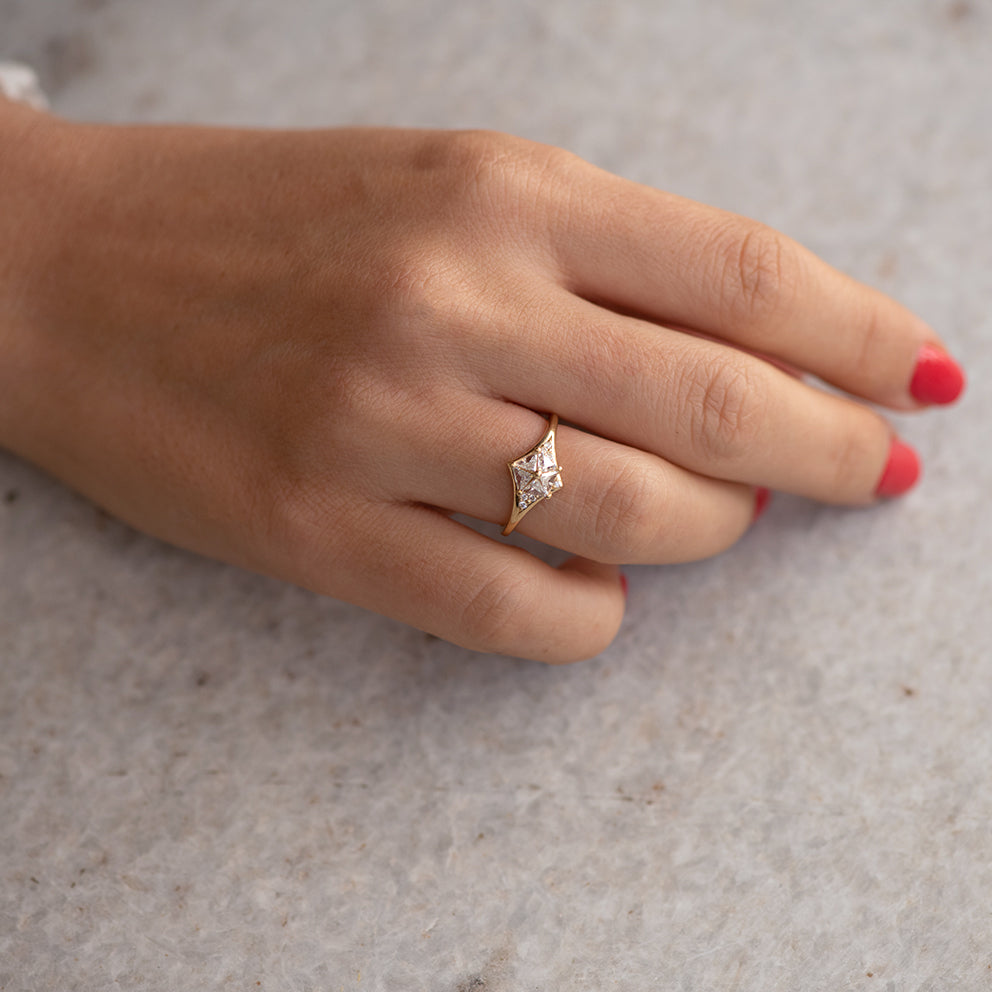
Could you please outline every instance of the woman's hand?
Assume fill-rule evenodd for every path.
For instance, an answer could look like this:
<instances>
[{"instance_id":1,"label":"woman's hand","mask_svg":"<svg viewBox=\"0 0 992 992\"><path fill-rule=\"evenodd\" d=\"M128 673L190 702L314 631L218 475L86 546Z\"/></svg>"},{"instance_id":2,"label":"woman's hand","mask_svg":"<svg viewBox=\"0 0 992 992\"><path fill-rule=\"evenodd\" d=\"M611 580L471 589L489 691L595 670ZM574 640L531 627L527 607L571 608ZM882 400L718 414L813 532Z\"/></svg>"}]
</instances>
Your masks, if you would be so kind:
<instances>
[{"instance_id":1,"label":"woman's hand","mask_svg":"<svg viewBox=\"0 0 992 992\"><path fill-rule=\"evenodd\" d=\"M613 640L625 607L617 563L666 563L712 556L734 543L752 522L760 486L834 503L867 504L915 481L916 458L861 399L902 411L955 398L963 382L932 330L898 304L840 274L783 236L759 224L608 175L562 151L495 134L358 130L283 133L181 128L115 128L74 125L35 115L0 172L24 192L7 218L31 250L0 258L5 365L0 372L0 441L139 528L169 541L382 612L472 648L559 662L595 655ZM556 443L565 487L522 519L519 531L577 555L559 569L450 519L454 512L502 525L509 515L512 491L506 465L540 439L551 411L563 418ZM773 363L820 377L856 399L839 398L812 387Z\"/></svg>"}]
</instances>

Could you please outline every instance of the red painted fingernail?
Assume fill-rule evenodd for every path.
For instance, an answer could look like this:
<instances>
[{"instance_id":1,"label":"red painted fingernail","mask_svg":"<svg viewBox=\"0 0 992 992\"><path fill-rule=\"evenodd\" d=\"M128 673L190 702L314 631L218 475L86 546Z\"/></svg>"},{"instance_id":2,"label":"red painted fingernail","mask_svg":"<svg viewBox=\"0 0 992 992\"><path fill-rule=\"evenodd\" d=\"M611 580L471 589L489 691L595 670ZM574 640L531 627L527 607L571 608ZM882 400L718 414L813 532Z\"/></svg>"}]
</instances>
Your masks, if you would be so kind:
<instances>
[{"instance_id":1,"label":"red painted fingernail","mask_svg":"<svg viewBox=\"0 0 992 992\"><path fill-rule=\"evenodd\" d=\"M628 596L629 588L628 580L625 574L621 573L620 576L620 584L625 598L629 597Z\"/></svg>"},{"instance_id":2,"label":"red painted fingernail","mask_svg":"<svg viewBox=\"0 0 992 992\"><path fill-rule=\"evenodd\" d=\"M910 393L918 402L943 405L954 402L962 393L965 383L965 379L962 369L947 353L931 344L924 344L920 349L910 385Z\"/></svg>"},{"instance_id":3,"label":"red painted fingernail","mask_svg":"<svg viewBox=\"0 0 992 992\"><path fill-rule=\"evenodd\" d=\"M886 465L875 491L876 497L889 498L896 497L905 493L915 485L921 475L921 467L919 457L913 449L894 437Z\"/></svg>"},{"instance_id":4,"label":"red painted fingernail","mask_svg":"<svg viewBox=\"0 0 992 992\"><path fill-rule=\"evenodd\" d=\"M752 523L758 520L767 509L771 496L770 490L764 487L758 487L755 491L754 510L753 512Z\"/></svg>"}]
</instances>

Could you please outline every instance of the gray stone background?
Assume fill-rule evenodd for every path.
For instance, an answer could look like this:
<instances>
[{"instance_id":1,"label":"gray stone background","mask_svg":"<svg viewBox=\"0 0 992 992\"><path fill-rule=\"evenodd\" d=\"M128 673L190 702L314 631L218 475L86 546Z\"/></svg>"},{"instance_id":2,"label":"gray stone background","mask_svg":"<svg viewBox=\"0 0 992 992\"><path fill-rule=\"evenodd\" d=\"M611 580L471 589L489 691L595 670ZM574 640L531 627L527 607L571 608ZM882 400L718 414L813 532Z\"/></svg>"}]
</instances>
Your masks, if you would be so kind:
<instances>
[{"instance_id":1,"label":"gray stone background","mask_svg":"<svg viewBox=\"0 0 992 992\"><path fill-rule=\"evenodd\" d=\"M614 647L595 661L560 669L472 654L362 611L171 549L131 531L12 457L0 459L0 990L223 989L503 992L510 990L975 990L992 988L992 649L989 422L992 367L992 2L937 0L642 0L473 3L450 0L0 0L0 55L35 65L59 113L86 118L317 126L357 122L498 128L564 146L616 172L772 222L847 271L900 297L937 326L970 372L970 392L957 408L899 422L925 459L925 482L904 501L869 511L841 511L782 496L736 549L701 565L630 569L630 613Z\"/></svg>"}]
</instances>

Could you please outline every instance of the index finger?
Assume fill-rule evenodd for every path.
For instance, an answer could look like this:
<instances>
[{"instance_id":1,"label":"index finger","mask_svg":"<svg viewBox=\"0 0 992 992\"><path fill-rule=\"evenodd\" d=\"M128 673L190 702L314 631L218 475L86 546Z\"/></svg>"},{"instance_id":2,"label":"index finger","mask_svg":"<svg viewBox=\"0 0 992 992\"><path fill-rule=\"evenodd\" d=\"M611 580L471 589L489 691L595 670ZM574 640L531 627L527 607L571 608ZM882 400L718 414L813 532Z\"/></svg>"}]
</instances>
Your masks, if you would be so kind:
<instances>
[{"instance_id":1,"label":"index finger","mask_svg":"<svg viewBox=\"0 0 992 992\"><path fill-rule=\"evenodd\" d=\"M623 179L576 160L573 179L580 192L569 196L570 209L558 211L550 233L562 281L578 295L664 323L683 326L769 356L811 373L852 394L894 409L910 410L926 404L953 402L964 388L964 377L933 330L916 315L890 298L838 271L791 239L755 221Z\"/></svg>"}]
</instances>

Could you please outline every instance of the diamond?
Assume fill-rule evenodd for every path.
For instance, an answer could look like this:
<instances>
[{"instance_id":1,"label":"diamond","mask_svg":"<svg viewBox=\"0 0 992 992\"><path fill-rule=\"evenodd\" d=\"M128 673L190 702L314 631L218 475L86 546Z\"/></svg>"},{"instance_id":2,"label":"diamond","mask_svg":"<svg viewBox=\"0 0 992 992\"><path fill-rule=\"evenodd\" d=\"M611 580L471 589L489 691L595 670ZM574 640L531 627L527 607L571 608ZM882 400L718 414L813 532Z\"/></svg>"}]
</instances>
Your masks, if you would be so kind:
<instances>
[{"instance_id":1,"label":"diamond","mask_svg":"<svg viewBox=\"0 0 992 992\"><path fill-rule=\"evenodd\" d=\"M514 497L511 515L503 531L504 536L512 532L523 515L537 503L552 496L554 492L562 488L561 468L557 463L555 447L555 433L558 423L558 416L552 413L546 433L532 449L515 461L507 463L514 486Z\"/></svg>"},{"instance_id":2,"label":"diamond","mask_svg":"<svg viewBox=\"0 0 992 992\"><path fill-rule=\"evenodd\" d=\"M540 444L510 465L516 492L516 504L522 511L542 499L548 498L556 491L562 488L561 470L556 461L553 434L542 440Z\"/></svg>"}]
</instances>

